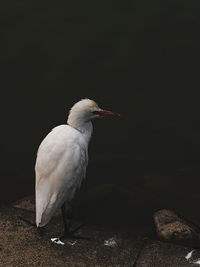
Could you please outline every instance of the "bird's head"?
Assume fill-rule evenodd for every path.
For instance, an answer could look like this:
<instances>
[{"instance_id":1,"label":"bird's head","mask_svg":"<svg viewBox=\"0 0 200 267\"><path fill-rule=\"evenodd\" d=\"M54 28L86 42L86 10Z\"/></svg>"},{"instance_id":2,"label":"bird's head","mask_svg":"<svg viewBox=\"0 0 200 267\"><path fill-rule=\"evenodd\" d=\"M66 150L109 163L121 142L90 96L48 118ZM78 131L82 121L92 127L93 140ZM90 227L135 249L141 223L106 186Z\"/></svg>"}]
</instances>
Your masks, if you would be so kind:
<instances>
[{"instance_id":1,"label":"bird's head","mask_svg":"<svg viewBox=\"0 0 200 267\"><path fill-rule=\"evenodd\" d=\"M117 113L106 110L100 108L95 101L88 99L84 99L74 104L70 111L68 119L68 124L73 125L75 122L81 124L79 123L84 123L89 121L95 118L106 116L121 116Z\"/></svg>"}]
</instances>

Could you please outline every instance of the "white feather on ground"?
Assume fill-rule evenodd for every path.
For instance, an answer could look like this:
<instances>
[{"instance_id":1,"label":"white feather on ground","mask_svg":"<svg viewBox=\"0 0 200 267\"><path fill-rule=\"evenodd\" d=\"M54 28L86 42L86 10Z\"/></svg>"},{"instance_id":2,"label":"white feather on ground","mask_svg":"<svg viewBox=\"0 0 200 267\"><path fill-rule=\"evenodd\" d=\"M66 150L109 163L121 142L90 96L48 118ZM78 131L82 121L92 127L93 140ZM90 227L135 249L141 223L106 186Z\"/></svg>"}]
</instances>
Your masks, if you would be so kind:
<instances>
[{"instance_id":1,"label":"white feather on ground","mask_svg":"<svg viewBox=\"0 0 200 267\"><path fill-rule=\"evenodd\" d=\"M200 265L200 259L194 260L192 260L192 256L195 250L193 250L189 252L185 257L185 258L189 263L193 264Z\"/></svg>"}]
</instances>

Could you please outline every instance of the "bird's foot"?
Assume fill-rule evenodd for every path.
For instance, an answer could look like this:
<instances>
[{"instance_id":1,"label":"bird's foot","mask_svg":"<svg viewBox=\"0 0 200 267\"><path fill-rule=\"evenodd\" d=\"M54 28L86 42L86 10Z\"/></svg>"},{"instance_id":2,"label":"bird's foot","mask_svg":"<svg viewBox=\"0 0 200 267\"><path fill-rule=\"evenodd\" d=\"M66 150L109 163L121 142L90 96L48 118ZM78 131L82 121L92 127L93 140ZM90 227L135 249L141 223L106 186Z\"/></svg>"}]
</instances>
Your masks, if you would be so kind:
<instances>
[{"instance_id":1,"label":"bird's foot","mask_svg":"<svg viewBox=\"0 0 200 267\"><path fill-rule=\"evenodd\" d=\"M64 233L60 238L60 240L65 239L77 239L90 240L91 238L83 236L75 235L76 232L86 224L80 224L80 225L75 228L76 229L71 230L65 229Z\"/></svg>"},{"instance_id":2,"label":"bird's foot","mask_svg":"<svg viewBox=\"0 0 200 267\"><path fill-rule=\"evenodd\" d=\"M64 235L63 235L59 238L61 241L67 239L78 239L87 240L91 240L91 238L89 237L84 236L76 235L72 233L67 233L69 234L64 233Z\"/></svg>"},{"instance_id":3,"label":"bird's foot","mask_svg":"<svg viewBox=\"0 0 200 267\"><path fill-rule=\"evenodd\" d=\"M69 233L66 234L65 232L64 235L63 235L59 238L61 241L65 239L78 239L87 240L91 240L91 238L84 236L74 235L74 234L69 232Z\"/></svg>"}]
</instances>

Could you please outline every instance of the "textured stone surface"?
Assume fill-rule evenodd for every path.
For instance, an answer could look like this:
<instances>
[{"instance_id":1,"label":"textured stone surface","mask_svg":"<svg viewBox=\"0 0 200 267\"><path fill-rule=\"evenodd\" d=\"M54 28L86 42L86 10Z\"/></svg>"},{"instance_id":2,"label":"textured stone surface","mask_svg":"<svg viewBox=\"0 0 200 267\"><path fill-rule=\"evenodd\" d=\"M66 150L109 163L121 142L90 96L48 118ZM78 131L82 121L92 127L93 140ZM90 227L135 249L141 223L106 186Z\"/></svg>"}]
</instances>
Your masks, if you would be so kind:
<instances>
[{"instance_id":1,"label":"textured stone surface","mask_svg":"<svg viewBox=\"0 0 200 267\"><path fill-rule=\"evenodd\" d=\"M4 206L0 207L0 266L43 266L47 267L52 266L92 266L105 267L109 266L160 267L190 267L197 266L192 263L199 257L200 250L194 250L193 258L188 262L185 257L191 250L191 248L153 240L151 232L151 226L148 228L140 227L137 225L133 225L132 232L126 229L124 232L115 231L98 226L88 224L79 231L80 236L89 236L92 240L76 240L75 244L73 240L64 240L65 245L56 245L51 242L50 238L60 236L62 229L62 222L60 216L54 217L44 230L43 235L40 235L34 225L35 218L34 207L34 197L26 197L14 203L10 206ZM116 241L116 245L112 247L104 245L111 239ZM171 217L168 216L168 223L172 223ZM165 222L161 216L161 226ZM179 220L178 216L174 214L174 219Z\"/></svg>"},{"instance_id":2,"label":"textured stone surface","mask_svg":"<svg viewBox=\"0 0 200 267\"><path fill-rule=\"evenodd\" d=\"M187 254L191 249L185 247L157 241L153 242L147 242L142 251L135 267L196 267L199 266L188 262L185 258Z\"/></svg>"},{"instance_id":3,"label":"textured stone surface","mask_svg":"<svg viewBox=\"0 0 200 267\"><path fill-rule=\"evenodd\" d=\"M176 242L185 244L196 247L200 246L200 229L195 225L187 220L180 217L172 211L163 209L155 213L153 217L155 222L156 230L158 237L165 241Z\"/></svg>"},{"instance_id":4,"label":"textured stone surface","mask_svg":"<svg viewBox=\"0 0 200 267\"><path fill-rule=\"evenodd\" d=\"M12 202L12 207L18 208L30 211L35 212L35 199L33 195L32 196L28 196L18 200L13 203Z\"/></svg>"},{"instance_id":5,"label":"textured stone surface","mask_svg":"<svg viewBox=\"0 0 200 267\"><path fill-rule=\"evenodd\" d=\"M53 244L49 238L60 236L62 229L62 222L60 217L54 217L45 229L42 237L40 236L36 228L22 220L21 217L34 224L35 214L30 210L27 203L25 210L24 200L18 202L17 208L8 206L0 207L0 266L46 266L44 267L53 266L128 266L132 266L136 258L140 244L140 240L135 236L131 236L130 233L114 232L97 226L87 225L80 230L78 234L85 236L89 236L92 240L79 240L72 246L74 240L69 240L71 244L66 241L64 246ZM103 241L111 239L109 238L113 238L116 240L117 246L113 247L105 246ZM30 204L27 200L25 202Z\"/></svg>"}]
</instances>

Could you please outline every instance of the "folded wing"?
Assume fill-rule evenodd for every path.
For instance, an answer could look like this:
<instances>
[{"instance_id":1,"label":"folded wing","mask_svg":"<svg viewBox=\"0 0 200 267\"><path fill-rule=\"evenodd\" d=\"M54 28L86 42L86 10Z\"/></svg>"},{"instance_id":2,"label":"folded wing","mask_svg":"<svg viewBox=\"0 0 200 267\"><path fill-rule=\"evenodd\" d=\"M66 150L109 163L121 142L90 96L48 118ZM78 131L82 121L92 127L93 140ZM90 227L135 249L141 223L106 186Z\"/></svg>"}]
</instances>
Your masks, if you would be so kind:
<instances>
[{"instance_id":1,"label":"folded wing","mask_svg":"<svg viewBox=\"0 0 200 267\"><path fill-rule=\"evenodd\" d=\"M42 142L38 150L37 158L35 167L36 175L36 224L41 227L47 224L54 214L57 209L66 201L70 201L73 197L77 188L80 187L83 177L85 177L86 168L88 160L87 147L80 133L76 130L67 125L62 125L53 129Z\"/></svg>"}]
</instances>

